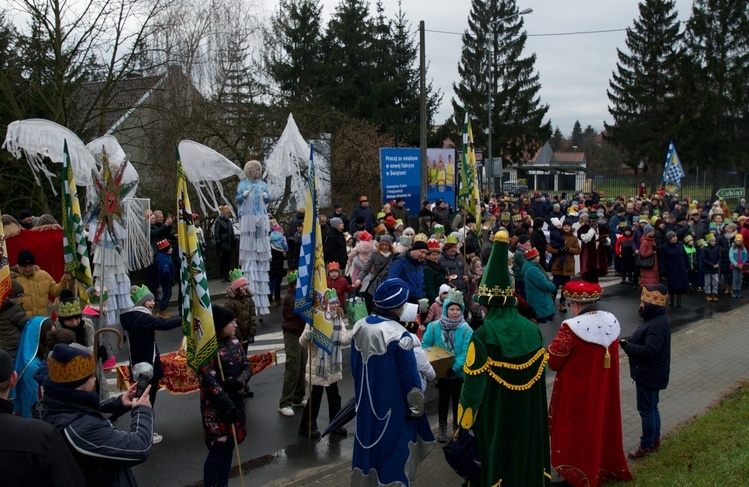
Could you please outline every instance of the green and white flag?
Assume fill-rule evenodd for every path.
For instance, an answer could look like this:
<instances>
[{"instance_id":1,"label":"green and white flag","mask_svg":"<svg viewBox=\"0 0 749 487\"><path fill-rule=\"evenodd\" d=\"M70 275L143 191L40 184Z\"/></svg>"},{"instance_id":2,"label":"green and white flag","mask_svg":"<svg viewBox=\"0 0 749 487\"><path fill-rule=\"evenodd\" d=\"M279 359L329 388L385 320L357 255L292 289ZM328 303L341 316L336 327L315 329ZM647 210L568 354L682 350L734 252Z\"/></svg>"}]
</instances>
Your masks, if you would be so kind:
<instances>
[{"instance_id":1,"label":"green and white flag","mask_svg":"<svg viewBox=\"0 0 749 487\"><path fill-rule=\"evenodd\" d=\"M62 213L64 264L65 272L71 274L74 279L79 282L78 293L84 303L88 303L88 295L85 291L92 287L93 283L87 244L82 221L76 183L68 149L67 141L65 141L64 148L65 158L62 177Z\"/></svg>"}]
</instances>

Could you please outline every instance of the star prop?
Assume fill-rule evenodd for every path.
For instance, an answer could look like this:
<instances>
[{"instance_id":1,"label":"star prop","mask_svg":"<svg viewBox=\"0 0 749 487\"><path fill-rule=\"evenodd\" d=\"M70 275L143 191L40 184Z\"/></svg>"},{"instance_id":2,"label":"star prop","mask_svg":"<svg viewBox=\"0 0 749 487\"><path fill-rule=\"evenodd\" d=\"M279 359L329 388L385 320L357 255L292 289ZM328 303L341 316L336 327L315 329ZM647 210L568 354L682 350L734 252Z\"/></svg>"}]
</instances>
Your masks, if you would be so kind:
<instances>
[{"instance_id":1,"label":"star prop","mask_svg":"<svg viewBox=\"0 0 749 487\"><path fill-rule=\"evenodd\" d=\"M99 199L98 208L97 227L93 243L98 244L102 233L106 227L114 242L114 220L124 226L122 215L124 210L121 204L122 200L137 183L131 182L123 184L122 179L128 160L124 160L115 173L112 172L111 164L106 152L103 148L102 153L97 156L101 163L101 175L94 173L93 178Z\"/></svg>"}]
</instances>

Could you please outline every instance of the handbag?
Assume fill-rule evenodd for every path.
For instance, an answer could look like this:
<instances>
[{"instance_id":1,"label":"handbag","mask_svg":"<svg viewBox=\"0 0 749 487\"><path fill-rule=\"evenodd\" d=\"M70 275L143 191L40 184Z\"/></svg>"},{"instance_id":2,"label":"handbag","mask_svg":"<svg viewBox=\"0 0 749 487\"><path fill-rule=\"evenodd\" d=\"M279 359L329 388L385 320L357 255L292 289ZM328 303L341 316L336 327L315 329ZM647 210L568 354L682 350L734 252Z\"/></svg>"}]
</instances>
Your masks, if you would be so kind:
<instances>
[{"instance_id":1,"label":"handbag","mask_svg":"<svg viewBox=\"0 0 749 487\"><path fill-rule=\"evenodd\" d=\"M648 257L643 258L639 253L636 260L636 265L643 269L649 270L653 268L654 266L655 252Z\"/></svg>"},{"instance_id":2,"label":"handbag","mask_svg":"<svg viewBox=\"0 0 749 487\"><path fill-rule=\"evenodd\" d=\"M475 482L480 479L481 469L481 464L478 446L473 430L469 429L467 430L460 430L457 440L452 438L443 449L446 461L459 477Z\"/></svg>"},{"instance_id":3,"label":"handbag","mask_svg":"<svg viewBox=\"0 0 749 487\"><path fill-rule=\"evenodd\" d=\"M350 298L346 299L345 308L345 313L349 323L349 326L353 326L359 320L367 317L368 313L364 299L359 296L357 290Z\"/></svg>"}]
</instances>

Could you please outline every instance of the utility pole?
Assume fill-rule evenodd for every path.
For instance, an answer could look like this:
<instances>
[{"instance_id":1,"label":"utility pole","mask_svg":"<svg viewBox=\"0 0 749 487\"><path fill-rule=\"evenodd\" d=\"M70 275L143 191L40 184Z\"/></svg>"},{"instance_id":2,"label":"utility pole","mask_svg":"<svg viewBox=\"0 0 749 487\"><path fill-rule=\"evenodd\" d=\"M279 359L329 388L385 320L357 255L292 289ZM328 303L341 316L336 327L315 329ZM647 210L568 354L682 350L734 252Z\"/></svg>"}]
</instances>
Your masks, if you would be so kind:
<instances>
[{"instance_id":1,"label":"utility pole","mask_svg":"<svg viewBox=\"0 0 749 487\"><path fill-rule=\"evenodd\" d=\"M419 25L420 47L420 141L421 186L420 188L421 194L420 201L427 200L427 126L426 103L426 77L425 54L425 22L422 20Z\"/></svg>"}]
</instances>

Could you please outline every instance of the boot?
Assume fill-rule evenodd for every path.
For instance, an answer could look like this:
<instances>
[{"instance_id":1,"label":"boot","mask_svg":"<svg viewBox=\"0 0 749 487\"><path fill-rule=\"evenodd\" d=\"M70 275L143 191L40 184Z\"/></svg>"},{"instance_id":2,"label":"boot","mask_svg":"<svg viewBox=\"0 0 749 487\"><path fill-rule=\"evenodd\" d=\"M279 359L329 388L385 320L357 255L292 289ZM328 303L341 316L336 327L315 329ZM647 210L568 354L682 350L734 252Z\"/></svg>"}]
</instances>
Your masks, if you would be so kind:
<instances>
[{"instance_id":1,"label":"boot","mask_svg":"<svg viewBox=\"0 0 749 487\"><path fill-rule=\"evenodd\" d=\"M654 449L652 448L643 448L642 446L638 446L638 448L634 450L628 452L628 458L635 460L643 458L653 453Z\"/></svg>"},{"instance_id":2,"label":"boot","mask_svg":"<svg viewBox=\"0 0 749 487\"><path fill-rule=\"evenodd\" d=\"M440 423L439 426L437 441L441 443L446 443L447 441L447 427L445 423Z\"/></svg>"},{"instance_id":3,"label":"boot","mask_svg":"<svg viewBox=\"0 0 749 487\"><path fill-rule=\"evenodd\" d=\"M559 311L566 314L567 310L566 302L562 301L559 305Z\"/></svg>"},{"instance_id":4,"label":"boot","mask_svg":"<svg viewBox=\"0 0 749 487\"><path fill-rule=\"evenodd\" d=\"M679 309L682 305L682 299L681 295L677 295L677 299L676 297L677 303L677 307L679 307Z\"/></svg>"},{"instance_id":5,"label":"boot","mask_svg":"<svg viewBox=\"0 0 749 487\"><path fill-rule=\"evenodd\" d=\"M653 449L654 451L658 451L660 448L661 443L660 438L655 438L654 441L654 445Z\"/></svg>"},{"instance_id":6,"label":"boot","mask_svg":"<svg viewBox=\"0 0 749 487\"><path fill-rule=\"evenodd\" d=\"M725 285L724 289L724 293L725 295L732 294L731 285Z\"/></svg>"}]
</instances>

